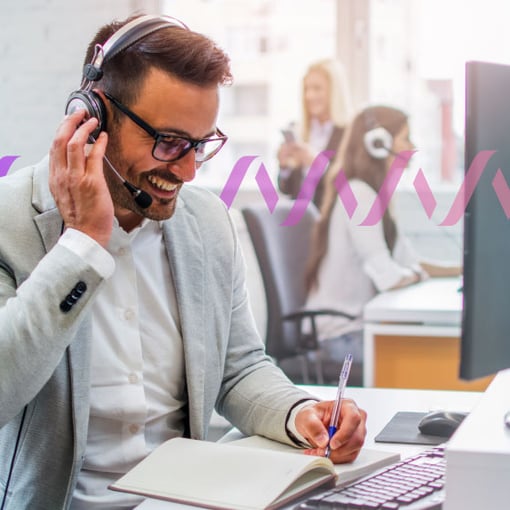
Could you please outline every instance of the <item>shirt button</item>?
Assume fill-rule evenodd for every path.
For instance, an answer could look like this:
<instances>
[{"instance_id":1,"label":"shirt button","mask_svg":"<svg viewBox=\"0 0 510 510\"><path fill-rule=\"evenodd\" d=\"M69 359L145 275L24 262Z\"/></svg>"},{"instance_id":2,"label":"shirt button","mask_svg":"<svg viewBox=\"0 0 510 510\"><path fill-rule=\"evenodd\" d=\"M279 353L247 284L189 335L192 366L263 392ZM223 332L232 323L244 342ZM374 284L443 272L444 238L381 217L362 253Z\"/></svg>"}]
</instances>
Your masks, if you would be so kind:
<instances>
[{"instance_id":1,"label":"shirt button","mask_svg":"<svg viewBox=\"0 0 510 510\"><path fill-rule=\"evenodd\" d=\"M133 373L131 373L130 375L129 373L128 379L131 384L134 384L138 382L138 378L137 374Z\"/></svg>"},{"instance_id":2,"label":"shirt button","mask_svg":"<svg viewBox=\"0 0 510 510\"><path fill-rule=\"evenodd\" d=\"M126 320L130 320L134 318L135 314L133 310L131 309L126 309L124 313L124 317Z\"/></svg>"},{"instance_id":3,"label":"shirt button","mask_svg":"<svg viewBox=\"0 0 510 510\"><path fill-rule=\"evenodd\" d=\"M119 256L124 256L126 253L126 248L122 247L118 249L117 254Z\"/></svg>"},{"instance_id":4,"label":"shirt button","mask_svg":"<svg viewBox=\"0 0 510 510\"><path fill-rule=\"evenodd\" d=\"M128 428L129 432L134 435L135 434L139 431L140 428L139 425L135 424L130 424Z\"/></svg>"}]
</instances>

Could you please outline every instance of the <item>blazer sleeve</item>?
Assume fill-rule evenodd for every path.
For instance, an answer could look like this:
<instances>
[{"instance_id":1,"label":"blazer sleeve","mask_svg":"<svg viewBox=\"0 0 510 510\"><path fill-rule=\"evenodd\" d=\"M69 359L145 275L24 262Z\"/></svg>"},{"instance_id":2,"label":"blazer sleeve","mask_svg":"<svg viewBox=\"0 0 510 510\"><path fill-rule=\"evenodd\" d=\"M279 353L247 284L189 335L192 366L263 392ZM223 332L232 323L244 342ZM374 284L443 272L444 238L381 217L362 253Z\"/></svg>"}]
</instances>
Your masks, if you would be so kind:
<instances>
[{"instance_id":1,"label":"blazer sleeve","mask_svg":"<svg viewBox=\"0 0 510 510\"><path fill-rule=\"evenodd\" d=\"M0 428L17 415L41 390L48 381L61 361L68 346L74 339L87 314L89 304L100 287L103 279L88 262L57 242L61 229L61 218L55 208L42 212L32 208L33 178L31 171L20 170L12 176L2 178L0 184L0 202L3 206L0 219Z\"/></svg>"},{"instance_id":2,"label":"blazer sleeve","mask_svg":"<svg viewBox=\"0 0 510 510\"><path fill-rule=\"evenodd\" d=\"M232 226L234 236L232 302L231 319L223 380L217 404L217 410L246 435L257 434L296 446L287 433L286 424L288 416L294 405L303 400L313 398L310 394L296 387L265 353L263 343L259 336L251 311L246 285L244 260L238 239Z\"/></svg>"},{"instance_id":3,"label":"blazer sleeve","mask_svg":"<svg viewBox=\"0 0 510 510\"><path fill-rule=\"evenodd\" d=\"M19 413L27 403L36 396L49 379L60 362L67 347L75 336L87 310L87 305L99 288L102 278L84 261L66 248L56 244L39 263L27 279L16 289L16 283L5 264L0 264L0 330L2 331L0 343L0 411L0 427ZM66 311L62 303L74 300L70 297L77 286L82 289L80 298Z\"/></svg>"}]
</instances>

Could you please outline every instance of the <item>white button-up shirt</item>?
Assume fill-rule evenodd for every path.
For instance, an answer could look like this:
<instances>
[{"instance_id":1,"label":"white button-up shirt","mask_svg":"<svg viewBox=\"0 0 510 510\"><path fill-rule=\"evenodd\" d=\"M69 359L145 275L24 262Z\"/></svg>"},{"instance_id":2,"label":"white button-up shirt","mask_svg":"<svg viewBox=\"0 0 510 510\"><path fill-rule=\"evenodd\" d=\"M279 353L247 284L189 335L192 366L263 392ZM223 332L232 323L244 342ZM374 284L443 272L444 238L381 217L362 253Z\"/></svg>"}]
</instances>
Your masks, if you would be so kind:
<instances>
[{"instance_id":1,"label":"white button-up shirt","mask_svg":"<svg viewBox=\"0 0 510 510\"><path fill-rule=\"evenodd\" d=\"M107 485L117 479L142 459L159 444L169 438L182 435L184 431L186 396L183 347L175 293L159 222L145 220L139 228L127 233L116 224L107 249L116 263L113 275L106 280L93 306L92 329L90 420L85 459L72 504L73 510L94 509L131 508L142 500L138 497L108 490ZM82 237L79 232L72 232L71 236ZM97 264L103 267L108 264L106 260Z\"/></svg>"}]
</instances>

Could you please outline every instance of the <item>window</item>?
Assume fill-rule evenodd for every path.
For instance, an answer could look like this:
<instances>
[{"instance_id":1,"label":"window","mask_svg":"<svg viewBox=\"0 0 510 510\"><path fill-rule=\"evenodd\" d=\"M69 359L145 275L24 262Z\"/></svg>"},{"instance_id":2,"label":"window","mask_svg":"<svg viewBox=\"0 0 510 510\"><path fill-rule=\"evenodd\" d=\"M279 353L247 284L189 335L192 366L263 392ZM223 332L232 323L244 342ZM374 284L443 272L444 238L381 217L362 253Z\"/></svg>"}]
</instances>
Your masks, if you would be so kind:
<instances>
[{"instance_id":1,"label":"window","mask_svg":"<svg viewBox=\"0 0 510 510\"><path fill-rule=\"evenodd\" d=\"M276 177L277 171L276 151L282 140L280 129L300 117L301 78L309 64L314 60L335 56L335 18L336 0L281 0L277 2L266 0L212 0L197 2L185 0L165 0L165 12L182 19L193 29L208 35L227 51L231 59L234 78L233 85L222 90L219 124L229 137L229 141L219 155L205 165L197 175L196 182L221 189L234 165L243 155L258 154L271 175ZM247 178L243 183L243 187L256 187L254 178Z\"/></svg>"},{"instance_id":2,"label":"window","mask_svg":"<svg viewBox=\"0 0 510 510\"><path fill-rule=\"evenodd\" d=\"M294 0L213 0L198 2L183 0L165 0L167 12L184 19L191 27L212 37L231 55L235 80L232 88L223 91L219 123L231 139L220 155L207 164L207 182L220 190L235 164L245 151L258 150L271 176L277 177L276 151L282 139L279 129L300 118L301 81L307 66L314 60L336 56L345 64L356 110L369 104L382 103L398 107L409 114L412 138L418 149L399 187L402 206L411 213L400 216L413 219L424 240L444 217L463 179L464 101L464 66L466 60L473 59L510 63L510 33L507 28L510 6L500 0L477 0L470 2L459 0ZM427 218L411 183L421 167L439 202L432 219ZM461 224L450 232L442 226L441 234L452 238L452 248L459 253L461 245ZM246 179L242 186L256 186L254 179ZM196 181L201 183L202 169ZM410 222L405 228L413 229Z\"/></svg>"}]
</instances>

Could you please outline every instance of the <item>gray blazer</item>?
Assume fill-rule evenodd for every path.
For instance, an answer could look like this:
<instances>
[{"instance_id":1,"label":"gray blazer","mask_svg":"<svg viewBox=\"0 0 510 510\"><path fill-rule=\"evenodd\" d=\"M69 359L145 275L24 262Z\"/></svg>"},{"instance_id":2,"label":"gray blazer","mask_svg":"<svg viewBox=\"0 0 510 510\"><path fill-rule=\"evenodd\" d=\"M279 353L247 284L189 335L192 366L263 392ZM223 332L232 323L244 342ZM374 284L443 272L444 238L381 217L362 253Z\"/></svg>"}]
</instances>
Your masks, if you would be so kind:
<instances>
[{"instance_id":1,"label":"gray blazer","mask_svg":"<svg viewBox=\"0 0 510 510\"><path fill-rule=\"evenodd\" d=\"M3 496L9 469L13 463L6 508L40 510L68 508L86 447L89 405L90 307L103 282L88 263L57 243L63 223L48 187L48 158L37 165L20 170L0 179L0 406L0 501ZM233 224L223 203L211 193L194 186L184 186L181 191L175 215L164 224L164 239L175 284L183 336L189 416L187 436L204 440L214 407L245 434L259 434L290 443L285 428L287 414L294 404L310 396L295 388L271 362L256 331L246 292L243 261ZM79 281L86 283L86 290L67 312L59 307ZM15 460L13 455L18 434L19 442Z\"/></svg>"}]
</instances>

